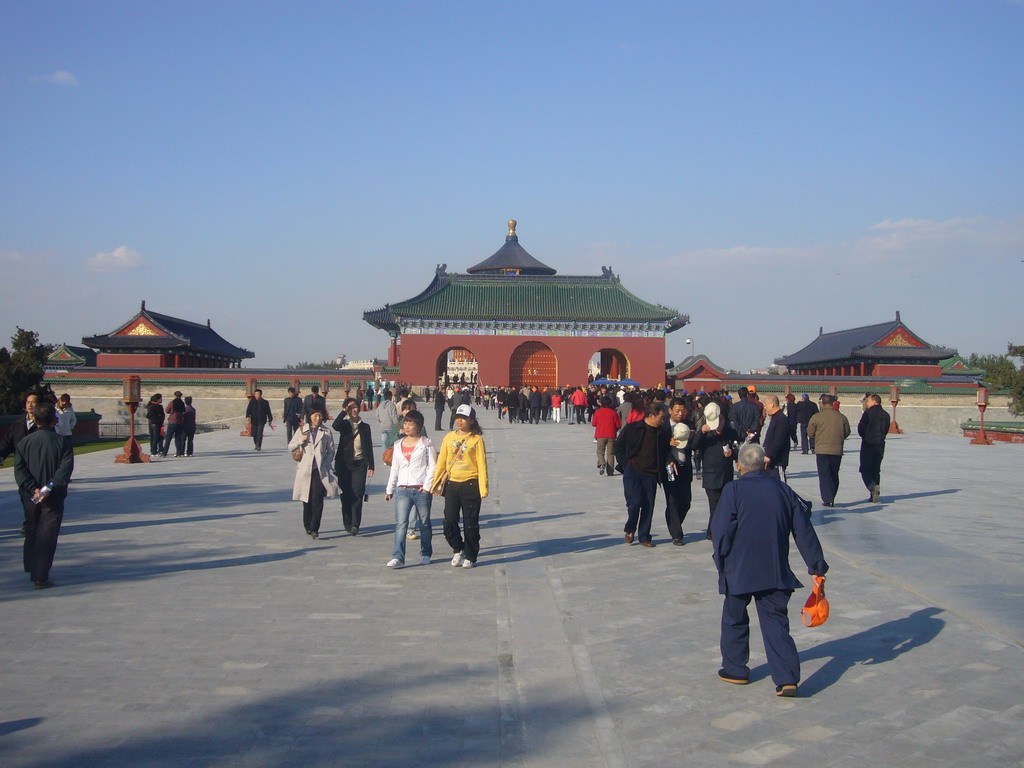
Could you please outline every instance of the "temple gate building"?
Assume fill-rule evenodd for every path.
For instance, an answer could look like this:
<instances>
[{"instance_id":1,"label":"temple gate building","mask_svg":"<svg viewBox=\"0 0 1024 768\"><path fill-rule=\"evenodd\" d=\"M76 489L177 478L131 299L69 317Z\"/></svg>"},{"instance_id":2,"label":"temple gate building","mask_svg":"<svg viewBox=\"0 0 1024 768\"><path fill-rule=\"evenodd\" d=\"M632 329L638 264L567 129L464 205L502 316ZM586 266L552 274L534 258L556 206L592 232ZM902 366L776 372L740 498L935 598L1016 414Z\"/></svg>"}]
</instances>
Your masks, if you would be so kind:
<instances>
[{"instance_id":1,"label":"temple gate building","mask_svg":"<svg viewBox=\"0 0 1024 768\"><path fill-rule=\"evenodd\" d=\"M689 318L673 309L643 301L622 286L619 277L603 266L600 276L561 276L528 253L519 243L513 219L504 245L493 255L461 274L447 272L447 265L439 265L429 286L412 298L364 313L364 321L390 333L389 365L399 367L398 379L413 385L436 385L444 377L450 353L458 352L457 358L477 360L479 383L486 386L552 386L586 384L590 360L597 355L601 375L616 379L634 379L646 387L661 385L665 380L665 335L688 324Z\"/></svg>"},{"instance_id":2,"label":"temple gate building","mask_svg":"<svg viewBox=\"0 0 1024 768\"><path fill-rule=\"evenodd\" d=\"M205 325L149 311L142 300L140 310L128 321L108 334L82 338L83 344L96 351L95 365L99 368L241 368L241 360L255 357L253 352L233 345L212 329L208 319Z\"/></svg>"}]
</instances>

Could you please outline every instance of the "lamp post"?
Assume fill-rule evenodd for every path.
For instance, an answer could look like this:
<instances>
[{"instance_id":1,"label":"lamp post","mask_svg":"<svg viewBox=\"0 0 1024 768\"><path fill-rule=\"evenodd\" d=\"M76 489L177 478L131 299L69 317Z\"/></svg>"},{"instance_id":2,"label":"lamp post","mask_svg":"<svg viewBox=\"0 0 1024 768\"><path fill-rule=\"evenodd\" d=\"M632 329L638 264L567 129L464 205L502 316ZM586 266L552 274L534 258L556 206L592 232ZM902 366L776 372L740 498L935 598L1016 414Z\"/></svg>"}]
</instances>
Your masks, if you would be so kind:
<instances>
[{"instance_id":1,"label":"lamp post","mask_svg":"<svg viewBox=\"0 0 1024 768\"><path fill-rule=\"evenodd\" d=\"M128 376L123 378L123 386L122 401L129 411L129 437L124 446L123 452L115 457L115 463L150 463L150 456L142 453L141 447L135 438L135 414L141 399L141 379L137 376Z\"/></svg>"},{"instance_id":2,"label":"lamp post","mask_svg":"<svg viewBox=\"0 0 1024 768\"><path fill-rule=\"evenodd\" d=\"M980 414L980 428L975 438L969 444L986 445L992 445L993 443L986 435L984 424L984 414L988 404L988 389L984 387L979 387L977 394L977 404Z\"/></svg>"},{"instance_id":3,"label":"lamp post","mask_svg":"<svg viewBox=\"0 0 1024 768\"><path fill-rule=\"evenodd\" d=\"M896 418L896 410L898 403L900 400L900 388L896 385L890 386L890 402L892 406L893 413L888 432L888 434L903 434L903 430L899 428Z\"/></svg>"},{"instance_id":4,"label":"lamp post","mask_svg":"<svg viewBox=\"0 0 1024 768\"><path fill-rule=\"evenodd\" d=\"M690 349L690 356L694 356L694 340L691 338L685 338L685 344L689 345Z\"/></svg>"},{"instance_id":5,"label":"lamp post","mask_svg":"<svg viewBox=\"0 0 1024 768\"><path fill-rule=\"evenodd\" d=\"M245 393L248 401L252 401L255 396L255 390L257 387L255 378L246 378L246 388ZM246 420L245 427L240 433L240 437L252 437L251 426L252 428L251 421L247 416Z\"/></svg>"}]
</instances>

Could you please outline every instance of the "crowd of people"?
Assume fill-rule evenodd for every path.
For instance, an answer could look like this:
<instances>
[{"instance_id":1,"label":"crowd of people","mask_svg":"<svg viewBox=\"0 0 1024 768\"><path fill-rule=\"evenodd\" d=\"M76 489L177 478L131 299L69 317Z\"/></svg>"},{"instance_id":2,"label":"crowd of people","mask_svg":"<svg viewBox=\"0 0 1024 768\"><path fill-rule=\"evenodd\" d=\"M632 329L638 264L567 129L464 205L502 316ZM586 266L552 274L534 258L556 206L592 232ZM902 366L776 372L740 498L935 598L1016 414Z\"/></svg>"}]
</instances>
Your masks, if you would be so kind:
<instances>
[{"instance_id":1,"label":"crowd of people","mask_svg":"<svg viewBox=\"0 0 1024 768\"><path fill-rule=\"evenodd\" d=\"M788 539L792 535L811 575L823 577L828 568L810 522L810 505L785 484L791 451L815 455L822 504L834 507L845 443L852 430L834 395L821 395L817 405L804 396L766 394L763 400L753 385L734 392L678 392L597 386L569 388L482 388L461 386L426 392L435 409L435 431L442 432L442 413L449 411L448 432L435 441L427 434L424 417L409 390L365 389L343 401L340 414L330 422L326 400L315 385L304 399L291 387L282 405L289 450L296 463L292 499L301 502L303 529L313 539L319 538L326 499L340 498L343 527L352 536L359 535L367 483L376 470L373 430L365 416L377 422L383 462L389 472L384 499L394 503L395 527L389 568L405 568L408 542L419 541L419 564L428 565L433 558L431 507L435 497L444 498L443 533L454 567L473 568L480 555L480 509L488 493L487 454L475 406L494 410L511 424L561 423L592 426L598 476L621 477L626 509L624 543L654 548L653 520L658 488L665 494L665 523L672 545L684 546L683 526L691 507L693 480L700 479L710 512L704 534L711 541L723 596L721 680L738 685L748 682L747 605L754 600L778 696L796 696L800 668L785 616L790 595L800 585L788 566ZM73 465L72 434L76 417L68 394L48 403L34 393L25 400L25 418L17 420L0 441L0 463L15 452L15 472L25 516L24 566L35 588L47 588ZM196 412L190 398L177 391L166 407L160 394L151 395L146 410L153 455L193 456ZM877 394L867 394L857 432L861 435L860 473L873 503L880 500L881 466L890 421ZM255 451L261 451L265 425L274 428L272 409L258 388L245 409Z\"/></svg>"}]
</instances>

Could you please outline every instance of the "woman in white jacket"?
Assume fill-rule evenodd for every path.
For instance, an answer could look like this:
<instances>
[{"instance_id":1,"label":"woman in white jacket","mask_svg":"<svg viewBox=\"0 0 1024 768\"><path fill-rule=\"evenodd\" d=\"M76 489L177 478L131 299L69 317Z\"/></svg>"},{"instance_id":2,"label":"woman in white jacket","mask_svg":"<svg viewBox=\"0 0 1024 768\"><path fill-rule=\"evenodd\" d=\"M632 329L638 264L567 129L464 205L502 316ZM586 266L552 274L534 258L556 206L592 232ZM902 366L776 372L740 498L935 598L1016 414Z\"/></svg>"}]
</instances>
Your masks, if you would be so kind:
<instances>
[{"instance_id":1,"label":"woman in white jacket","mask_svg":"<svg viewBox=\"0 0 1024 768\"><path fill-rule=\"evenodd\" d=\"M302 457L297 466L293 490L293 500L303 501L303 522L306 534L317 540L321 521L324 498L338 498L340 490L334 471L334 465L336 449L333 435L330 429L323 424L325 413L321 408L314 407L308 414L306 423L294 433L287 447L293 452L302 448Z\"/></svg>"},{"instance_id":2,"label":"woman in white jacket","mask_svg":"<svg viewBox=\"0 0 1024 768\"><path fill-rule=\"evenodd\" d=\"M396 523L392 558L386 565L391 568L400 568L405 566L406 539L410 515L415 510L420 516L420 564L429 564L432 554L432 530L430 516L432 497L430 490L436 464L437 452L429 438L422 436L423 415L414 409L405 415L403 425L404 437L395 443L389 479L386 487L385 502L395 498L395 515Z\"/></svg>"}]
</instances>

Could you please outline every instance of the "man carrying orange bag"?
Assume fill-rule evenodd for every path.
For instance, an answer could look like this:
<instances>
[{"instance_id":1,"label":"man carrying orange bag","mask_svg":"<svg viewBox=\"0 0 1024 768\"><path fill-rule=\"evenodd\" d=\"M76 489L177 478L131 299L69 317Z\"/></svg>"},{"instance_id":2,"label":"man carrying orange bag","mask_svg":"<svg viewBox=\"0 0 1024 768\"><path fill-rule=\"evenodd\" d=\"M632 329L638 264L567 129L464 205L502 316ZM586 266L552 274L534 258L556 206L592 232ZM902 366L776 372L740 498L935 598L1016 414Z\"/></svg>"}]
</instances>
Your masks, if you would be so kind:
<instances>
[{"instance_id":1,"label":"man carrying orange bag","mask_svg":"<svg viewBox=\"0 0 1024 768\"><path fill-rule=\"evenodd\" d=\"M788 485L764 473L764 450L759 444L747 443L739 451L737 463L741 478L724 488L711 527L715 561L719 574L719 590L724 596L721 630L722 667L718 677L726 682L742 685L749 683L749 619L747 608L752 598L755 602L771 676L776 685L776 696L796 697L800 674L798 652L789 631L788 604L794 590L802 586L789 567L789 539L791 535L812 576L824 576L828 569L819 541L810 520L810 507Z\"/></svg>"}]
</instances>

